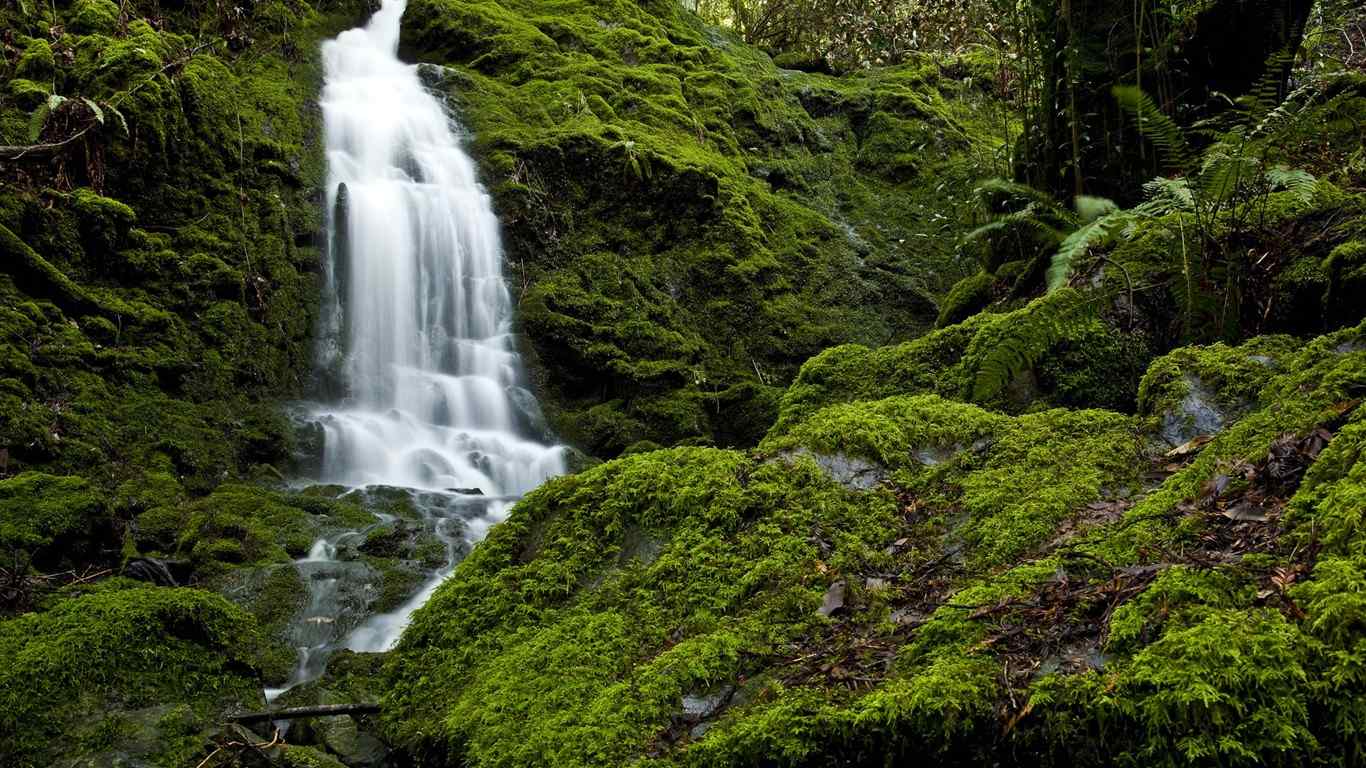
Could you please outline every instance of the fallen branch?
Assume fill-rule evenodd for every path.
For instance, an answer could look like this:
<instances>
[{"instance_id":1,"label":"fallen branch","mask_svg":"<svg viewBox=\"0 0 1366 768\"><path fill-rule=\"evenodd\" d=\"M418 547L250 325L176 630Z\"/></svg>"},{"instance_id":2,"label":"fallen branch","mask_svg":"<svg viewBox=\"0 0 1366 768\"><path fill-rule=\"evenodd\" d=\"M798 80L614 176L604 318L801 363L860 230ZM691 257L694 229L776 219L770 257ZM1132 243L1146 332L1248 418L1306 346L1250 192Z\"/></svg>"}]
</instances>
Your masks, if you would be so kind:
<instances>
[{"instance_id":1,"label":"fallen branch","mask_svg":"<svg viewBox=\"0 0 1366 768\"><path fill-rule=\"evenodd\" d=\"M271 711L244 713L228 717L227 721L242 723L262 721L285 720L341 715L362 714L374 714L380 712L380 705L376 703L354 703L350 704L340 704L294 707Z\"/></svg>"},{"instance_id":2,"label":"fallen branch","mask_svg":"<svg viewBox=\"0 0 1366 768\"><path fill-rule=\"evenodd\" d=\"M0 145L0 159L11 160L18 160L27 155L40 155L55 151L75 141L83 136L90 130L90 125L60 142L13 146Z\"/></svg>"}]
</instances>

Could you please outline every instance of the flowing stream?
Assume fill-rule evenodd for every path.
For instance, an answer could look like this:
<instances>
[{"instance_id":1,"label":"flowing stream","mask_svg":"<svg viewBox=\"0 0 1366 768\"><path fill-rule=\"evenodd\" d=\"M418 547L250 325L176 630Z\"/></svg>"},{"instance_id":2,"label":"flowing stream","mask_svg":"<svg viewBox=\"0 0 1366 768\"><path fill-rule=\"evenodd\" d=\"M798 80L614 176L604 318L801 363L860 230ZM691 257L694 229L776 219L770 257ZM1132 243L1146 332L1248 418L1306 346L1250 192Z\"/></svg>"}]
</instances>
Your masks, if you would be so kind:
<instances>
[{"instance_id":1,"label":"flowing stream","mask_svg":"<svg viewBox=\"0 0 1366 768\"><path fill-rule=\"evenodd\" d=\"M321 482L360 489L384 486L407 490L432 533L447 546L447 559L405 603L391 613L371 616L342 634L337 614L348 606L345 544L363 532L349 531L320 541L296 564L309 586L310 602L292 633L302 658L290 686L318 677L331 649L378 651L391 648L408 622L473 543L505 515L514 499L565 469L563 448L550 444L534 397L521 386L522 371L513 333L513 300L503 276L498 220L444 105L424 87L416 68L397 59L397 47L405 0L386 0L365 26L349 30L323 45L324 85L321 101L326 136L329 250L321 365L339 371L346 395L334 404L311 407L306 417L324 430Z\"/></svg>"}]
</instances>

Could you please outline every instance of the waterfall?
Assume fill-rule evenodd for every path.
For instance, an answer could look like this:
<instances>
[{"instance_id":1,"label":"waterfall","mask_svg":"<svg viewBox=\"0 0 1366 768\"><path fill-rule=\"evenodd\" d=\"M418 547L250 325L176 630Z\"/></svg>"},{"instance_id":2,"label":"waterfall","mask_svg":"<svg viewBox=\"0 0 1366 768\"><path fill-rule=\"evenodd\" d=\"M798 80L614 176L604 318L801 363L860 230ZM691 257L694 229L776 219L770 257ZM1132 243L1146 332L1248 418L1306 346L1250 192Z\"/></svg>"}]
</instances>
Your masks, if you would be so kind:
<instances>
[{"instance_id":1,"label":"waterfall","mask_svg":"<svg viewBox=\"0 0 1366 768\"><path fill-rule=\"evenodd\" d=\"M339 403L311 408L308 417L324 431L321 482L357 488L379 485L411 489L414 494L464 496L459 504L423 508L465 510L455 526L469 544L503 517L514 499L564 469L564 452L535 430L542 422L533 397L521 387L522 372L513 332L513 299L503 275L498 219L442 103L423 86L416 68L397 59L397 47L405 0L386 0L365 26L349 30L323 45L324 81L321 103L325 131L329 241L323 363L339 371L345 392ZM451 545L449 561L395 613L371 617L344 639L326 638L301 651L308 676L317 677L317 651L340 645L370 651L392 648L410 615L451 571L460 548ZM302 574L320 570L336 556L332 542L321 541L299 565ZM448 520L428 519L440 536Z\"/></svg>"}]
</instances>

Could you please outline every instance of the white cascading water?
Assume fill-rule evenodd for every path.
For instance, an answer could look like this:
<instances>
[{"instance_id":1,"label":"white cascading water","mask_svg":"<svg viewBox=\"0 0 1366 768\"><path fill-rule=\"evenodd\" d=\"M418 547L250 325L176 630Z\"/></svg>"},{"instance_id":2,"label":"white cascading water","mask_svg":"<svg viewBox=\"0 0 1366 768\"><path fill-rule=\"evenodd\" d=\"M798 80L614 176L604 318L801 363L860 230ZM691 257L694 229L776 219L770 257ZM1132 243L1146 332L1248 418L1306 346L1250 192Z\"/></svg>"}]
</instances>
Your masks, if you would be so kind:
<instances>
[{"instance_id":1,"label":"white cascading water","mask_svg":"<svg viewBox=\"0 0 1366 768\"><path fill-rule=\"evenodd\" d=\"M442 104L423 86L416 67L402 63L396 55L405 0L386 0L365 26L349 30L323 45L325 79L321 101L326 137L330 262L328 271L332 357L340 361L348 398L340 405L314 409L309 418L322 426L324 437L322 481L356 488L379 485L413 489L413 494L467 495L455 504L423 505L432 509L461 509L460 535L471 544L505 515L512 500L565 469L563 448L540 443L527 427L538 420L534 399L519 386L521 368L512 331L512 297L503 276L498 220ZM343 641L352 650L375 651L391 648L411 615L454 568L455 546L449 562L397 611L369 618ZM333 546L323 541L300 564L301 570L331 561ZM305 668L322 645L301 649ZM444 520L431 519L439 536L446 540ZM306 679L322 672L316 669L295 675Z\"/></svg>"}]
</instances>

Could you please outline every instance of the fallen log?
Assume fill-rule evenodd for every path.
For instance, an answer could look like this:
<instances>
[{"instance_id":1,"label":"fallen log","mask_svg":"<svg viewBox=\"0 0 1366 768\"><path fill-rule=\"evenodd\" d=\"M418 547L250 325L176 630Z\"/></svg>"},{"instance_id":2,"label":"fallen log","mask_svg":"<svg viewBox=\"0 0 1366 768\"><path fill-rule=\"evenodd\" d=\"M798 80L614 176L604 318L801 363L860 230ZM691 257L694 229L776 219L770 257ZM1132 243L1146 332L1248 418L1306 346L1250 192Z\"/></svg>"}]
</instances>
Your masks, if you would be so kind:
<instances>
[{"instance_id":1,"label":"fallen log","mask_svg":"<svg viewBox=\"0 0 1366 768\"><path fill-rule=\"evenodd\" d=\"M376 703L352 703L293 707L261 712L252 712L233 715L226 718L230 722L245 723L250 722L297 719L340 715L363 714L374 714L380 712L380 705Z\"/></svg>"}]
</instances>

